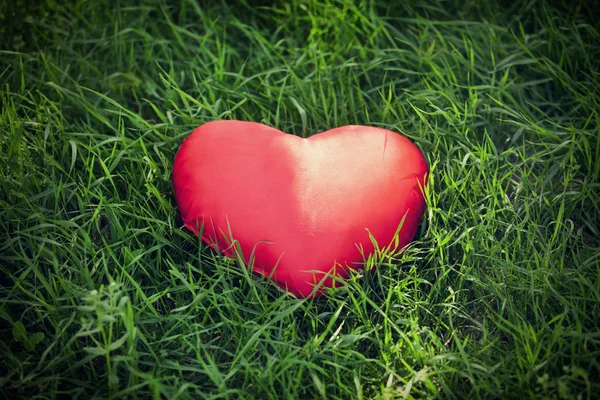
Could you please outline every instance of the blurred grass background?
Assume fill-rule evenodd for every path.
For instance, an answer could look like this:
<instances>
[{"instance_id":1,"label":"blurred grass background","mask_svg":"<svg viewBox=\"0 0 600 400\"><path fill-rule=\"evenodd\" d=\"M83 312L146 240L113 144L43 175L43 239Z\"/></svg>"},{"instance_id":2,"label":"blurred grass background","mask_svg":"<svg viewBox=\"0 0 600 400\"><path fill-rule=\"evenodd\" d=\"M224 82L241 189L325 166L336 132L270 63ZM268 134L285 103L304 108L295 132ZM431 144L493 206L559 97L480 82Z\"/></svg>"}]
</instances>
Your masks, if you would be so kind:
<instances>
[{"instance_id":1,"label":"blurred grass background","mask_svg":"<svg viewBox=\"0 0 600 400\"><path fill-rule=\"evenodd\" d=\"M442 398L527 398L592 399L600 392L600 202L600 85L599 80L600 40L596 2L504 1L293 1L267 6L259 2L150 1L10 1L0 3L0 359L0 391L4 398ZM180 226L169 177L176 149L195 126L215 119L238 119L261 122L297 135L308 135L347 123L378 126L404 133L425 152L432 170L426 214L414 245L401 255L380 260L376 269L320 300L303 302L281 293L234 262L212 253Z\"/></svg>"}]
</instances>

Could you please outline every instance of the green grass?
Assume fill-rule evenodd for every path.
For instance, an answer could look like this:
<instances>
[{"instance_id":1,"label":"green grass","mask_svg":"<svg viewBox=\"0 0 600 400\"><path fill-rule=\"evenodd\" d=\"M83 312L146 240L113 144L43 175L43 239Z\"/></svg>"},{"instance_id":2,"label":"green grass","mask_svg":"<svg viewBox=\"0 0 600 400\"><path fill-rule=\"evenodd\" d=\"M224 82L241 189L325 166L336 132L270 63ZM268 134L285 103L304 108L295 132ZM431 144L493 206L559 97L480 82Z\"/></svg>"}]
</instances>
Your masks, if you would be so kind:
<instances>
[{"instance_id":1,"label":"green grass","mask_svg":"<svg viewBox=\"0 0 600 400\"><path fill-rule=\"evenodd\" d=\"M592 399L600 393L600 38L593 2L501 2L479 0L412 2L293 1L262 9L257 2L218 4L181 1L43 1L40 5L16 0L0 4L0 360L0 390L4 398L352 398L527 398ZM236 262L219 257L184 230L175 205L170 177L174 153L194 127L215 119L237 119L261 122L303 136L346 124L374 125L406 133L427 155L432 172L427 194L428 207L414 245L401 255L379 259L377 268L325 298L304 302L281 293Z\"/></svg>"}]
</instances>

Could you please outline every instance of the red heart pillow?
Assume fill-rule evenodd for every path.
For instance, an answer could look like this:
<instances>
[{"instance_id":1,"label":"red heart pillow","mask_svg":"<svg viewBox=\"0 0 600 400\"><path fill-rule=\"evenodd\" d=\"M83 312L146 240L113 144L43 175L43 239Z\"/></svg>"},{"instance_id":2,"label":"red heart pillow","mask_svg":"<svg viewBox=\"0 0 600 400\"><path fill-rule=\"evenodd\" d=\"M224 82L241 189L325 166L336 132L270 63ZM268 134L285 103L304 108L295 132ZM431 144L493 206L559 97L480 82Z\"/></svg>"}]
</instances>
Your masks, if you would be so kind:
<instances>
[{"instance_id":1,"label":"red heart pillow","mask_svg":"<svg viewBox=\"0 0 600 400\"><path fill-rule=\"evenodd\" d=\"M350 268L361 268L363 257L375 251L369 233L374 237L381 248L390 245L402 221L402 226L398 238L398 249L408 244L416 231L425 206L422 188L429 167L419 149L403 136L384 129L361 126L347 126L334 129L304 139L258 123L235 121L214 121L200 126L184 141L175 158L173 172L173 181L176 198L185 226L198 235L202 230L202 239L228 256L233 256L233 239L237 240L245 260L256 272L269 276L281 287L299 296L308 297L322 293L313 286L332 287L335 281L329 274L346 278Z\"/></svg>"}]
</instances>

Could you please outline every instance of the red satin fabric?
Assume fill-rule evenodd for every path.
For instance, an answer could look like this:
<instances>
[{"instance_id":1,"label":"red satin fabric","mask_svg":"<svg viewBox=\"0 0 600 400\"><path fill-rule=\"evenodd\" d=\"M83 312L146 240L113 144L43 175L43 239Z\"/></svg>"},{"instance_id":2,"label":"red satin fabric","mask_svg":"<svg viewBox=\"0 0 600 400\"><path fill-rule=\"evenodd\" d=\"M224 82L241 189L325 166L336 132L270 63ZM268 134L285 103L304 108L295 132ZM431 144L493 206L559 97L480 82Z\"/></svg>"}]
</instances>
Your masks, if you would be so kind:
<instances>
[{"instance_id":1,"label":"red satin fabric","mask_svg":"<svg viewBox=\"0 0 600 400\"><path fill-rule=\"evenodd\" d=\"M421 191L429 167L419 149L403 136L383 129L361 126L344 126L303 139L258 123L238 121L213 121L200 126L184 141L175 158L173 172L173 181L176 198L185 226L197 235L203 224L202 240L229 256L233 256L232 239L237 240L243 256L256 272L269 276L281 287L301 297L320 296L321 289L313 293L315 282L329 288L335 283L328 273L347 278L348 268L360 268L363 257L357 246L361 246L365 255L372 253L374 248L369 237L369 231L382 249L390 244L401 221L405 217L399 236L399 249L411 242L426 205Z\"/></svg>"}]
</instances>

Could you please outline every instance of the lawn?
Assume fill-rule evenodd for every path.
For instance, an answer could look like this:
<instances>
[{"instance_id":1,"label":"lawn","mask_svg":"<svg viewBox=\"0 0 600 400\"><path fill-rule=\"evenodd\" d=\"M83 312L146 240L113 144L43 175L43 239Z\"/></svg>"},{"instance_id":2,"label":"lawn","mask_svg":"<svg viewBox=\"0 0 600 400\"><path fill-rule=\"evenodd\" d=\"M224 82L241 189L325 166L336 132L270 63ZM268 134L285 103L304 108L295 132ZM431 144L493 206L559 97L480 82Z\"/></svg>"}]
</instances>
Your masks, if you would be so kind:
<instances>
[{"instance_id":1,"label":"lawn","mask_svg":"<svg viewBox=\"0 0 600 400\"><path fill-rule=\"evenodd\" d=\"M592 399L600 394L600 35L593 2L501 1L288 1L264 8L259 1L199 2L192 0L40 1L13 0L0 3L0 392L3 398L180 398L338 398L529 398ZM431 167L426 212L413 243L404 253L379 257L375 267L319 300L296 300L248 271L244 265L216 254L183 228L172 192L171 171L176 150L195 127L218 118L260 122L302 137L347 124L371 125L403 133L422 149Z\"/></svg>"}]
</instances>

